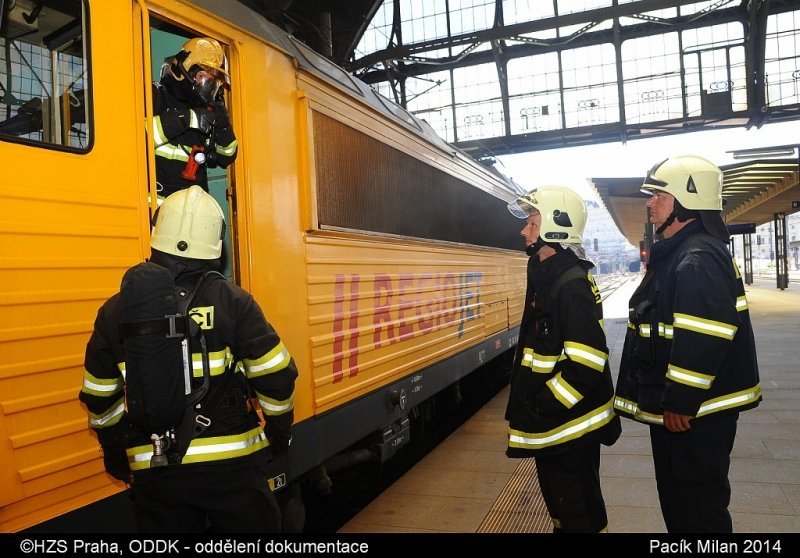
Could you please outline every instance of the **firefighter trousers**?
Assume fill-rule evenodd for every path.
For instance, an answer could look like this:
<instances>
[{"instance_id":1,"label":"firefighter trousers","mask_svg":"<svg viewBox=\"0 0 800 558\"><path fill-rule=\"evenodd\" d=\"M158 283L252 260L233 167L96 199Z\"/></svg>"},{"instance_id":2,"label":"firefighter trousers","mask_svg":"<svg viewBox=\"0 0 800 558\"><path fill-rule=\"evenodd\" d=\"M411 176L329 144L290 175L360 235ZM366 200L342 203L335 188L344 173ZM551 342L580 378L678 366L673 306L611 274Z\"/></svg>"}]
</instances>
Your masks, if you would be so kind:
<instances>
[{"instance_id":1,"label":"firefighter trousers","mask_svg":"<svg viewBox=\"0 0 800 558\"><path fill-rule=\"evenodd\" d=\"M156 470L144 483L134 479L133 490L135 514L139 531L145 533L193 533L202 532L223 533L230 532L275 533L280 532L281 514L275 497L268 487L267 476L258 465L232 469L220 467L214 470L192 470L191 466L179 466L183 469L178 474L160 475Z\"/></svg>"},{"instance_id":2,"label":"firefighter trousers","mask_svg":"<svg viewBox=\"0 0 800 558\"><path fill-rule=\"evenodd\" d=\"M604 532L607 528L607 516L599 479L600 444L596 443L561 454L535 457L539 485L554 527L554 532L572 533L577 532Z\"/></svg>"},{"instance_id":3,"label":"firefighter trousers","mask_svg":"<svg viewBox=\"0 0 800 558\"><path fill-rule=\"evenodd\" d=\"M689 431L673 434L661 425L650 425L651 440L660 505L668 533L732 533L732 521L728 509L731 492L728 474L737 426L738 412L719 415L714 414L691 421Z\"/></svg>"}]
</instances>

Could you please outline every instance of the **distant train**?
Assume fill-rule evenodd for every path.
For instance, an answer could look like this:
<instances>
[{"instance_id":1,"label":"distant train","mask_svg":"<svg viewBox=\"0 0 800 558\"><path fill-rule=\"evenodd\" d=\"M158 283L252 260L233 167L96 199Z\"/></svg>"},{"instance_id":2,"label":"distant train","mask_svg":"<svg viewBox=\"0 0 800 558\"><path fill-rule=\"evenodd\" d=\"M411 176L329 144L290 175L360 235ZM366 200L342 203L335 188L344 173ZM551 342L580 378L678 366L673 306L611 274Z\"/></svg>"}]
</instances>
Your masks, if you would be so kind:
<instances>
[{"instance_id":1,"label":"distant train","mask_svg":"<svg viewBox=\"0 0 800 558\"><path fill-rule=\"evenodd\" d=\"M0 301L0 531L18 531L65 519L87 531L103 529L87 515L96 503L118 497L125 487L105 474L99 447L77 395L82 382L84 349L99 305L117 290L125 269L149 256L149 223L155 186L150 84L164 60L192 36L212 36L225 45L233 85L226 99L241 152L234 166L213 176L209 187L229 216L228 275L256 297L297 362L300 373L296 387L294 439L287 459L275 463L269 480L277 490L324 473L324 464L361 446L377 460L387 460L408 441L412 420L425 420L420 405L515 345L525 290L525 257L520 248L519 223L504 208L515 195L510 182L440 140L430 127L237 2L161 0L0 0L0 143L2 147ZM103 524L119 529L108 516Z\"/></svg>"}]
</instances>

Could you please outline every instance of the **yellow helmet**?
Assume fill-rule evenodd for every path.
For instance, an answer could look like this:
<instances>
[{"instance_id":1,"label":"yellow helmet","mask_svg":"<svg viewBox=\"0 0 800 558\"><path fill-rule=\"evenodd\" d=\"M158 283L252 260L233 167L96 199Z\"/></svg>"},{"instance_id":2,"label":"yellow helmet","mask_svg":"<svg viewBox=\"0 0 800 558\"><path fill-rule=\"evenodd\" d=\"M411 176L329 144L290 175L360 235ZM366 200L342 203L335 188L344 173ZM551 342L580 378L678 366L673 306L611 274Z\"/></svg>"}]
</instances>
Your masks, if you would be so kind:
<instances>
[{"instance_id":1,"label":"yellow helmet","mask_svg":"<svg viewBox=\"0 0 800 558\"><path fill-rule=\"evenodd\" d=\"M183 44L182 51L176 58L176 62L180 64L187 75L191 75L191 71L194 66L198 66L212 75L226 85L230 87L230 79L226 68L227 64L223 48L219 42L211 38L200 37L190 39Z\"/></svg>"},{"instance_id":2,"label":"yellow helmet","mask_svg":"<svg viewBox=\"0 0 800 558\"><path fill-rule=\"evenodd\" d=\"M542 216L539 235L547 242L555 242L563 244L581 244L583 231L587 220L588 214L584 200L570 189L559 186L545 186L527 192L508 205L509 211L518 218L525 219L530 215L538 212Z\"/></svg>"},{"instance_id":3,"label":"yellow helmet","mask_svg":"<svg viewBox=\"0 0 800 558\"><path fill-rule=\"evenodd\" d=\"M221 255L225 226L224 213L213 197L196 184L189 188L178 191L167 197L157 210L152 230L150 245L153 249L180 257L204 260L218 259Z\"/></svg>"},{"instance_id":4,"label":"yellow helmet","mask_svg":"<svg viewBox=\"0 0 800 558\"><path fill-rule=\"evenodd\" d=\"M716 165L704 158L693 155L679 155L667 159L653 166L645 179L641 189L645 193L652 194L659 191L665 192L673 196L684 208L691 210L714 210L718 211L722 209L722 187L723 173Z\"/></svg>"}]
</instances>

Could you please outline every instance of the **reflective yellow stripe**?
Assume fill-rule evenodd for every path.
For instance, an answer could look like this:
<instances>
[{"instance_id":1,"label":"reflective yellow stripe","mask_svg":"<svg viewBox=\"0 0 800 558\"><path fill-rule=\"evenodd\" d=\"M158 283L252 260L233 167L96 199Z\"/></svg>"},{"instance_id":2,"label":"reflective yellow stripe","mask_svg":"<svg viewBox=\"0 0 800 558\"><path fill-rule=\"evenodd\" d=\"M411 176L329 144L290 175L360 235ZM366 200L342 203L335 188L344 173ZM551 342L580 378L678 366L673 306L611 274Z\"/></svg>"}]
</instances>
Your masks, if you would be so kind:
<instances>
[{"instance_id":1,"label":"reflective yellow stripe","mask_svg":"<svg viewBox=\"0 0 800 558\"><path fill-rule=\"evenodd\" d=\"M637 403L618 396L616 396L614 400L614 408L623 413L629 414L633 419L653 424L663 424L663 417L660 415L644 412L639 409Z\"/></svg>"},{"instance_id":2,"label":"reflective yellow stripe","mask_svg":"<svg viewBox=\"0 0 800 558\"><path fill-rule=\"evenodd\" d=\"M267 415L278 415L283 414L293 409L294 397L294 391L288 399L284 400L279 400L271 398L257 392L258 399L263 412Z\"/></svg>"},{"instance_id":3,"label":"reflective yellow stripe","mask_svg":"<svg viewBox=\"0 0 800 558\"><path fill-rule=\"evenodd\" d=\"M760 384L753 387L705 401L701 405L696 417L700 417L720 411L747 405L758 400L761 395L761 389ZM621 397L616 397L614 401L614 407L622 412L632 415L634 419L643 422L654 424L663 424L663 416L657 414L649 413L639 410L637 404Z\"/></svg>"},{"instance_id":4,"label":"reflective yellow stripe","mask_svg":"<svg viewBox=\"0 0 800 558\"><path fill-rule=\"evenodd\" d=\"M673 326L670 324L666 324L662 322L659 322L658 327L658 335L667 339L673 339Z\"/></svg>"},{"instance_id":5,"label":"reflective yellow stripe","mask_svg":"<svg viewBox=\"0 0 800 558\"><path fill-rule=\"evenodd\" d=\"M698 417L710 414L716 412L749 404L759 399L761 395L761 387L758 383L755 387L719 397L703 402L697 414Z\"/></svg>"},{"instance_id":6,"label":"reflective yellow stripe","mask_svg":"<svg viewBox=\"0 0 800 558\"><path fill-rule=\"evenodd\" d=\"M250 455L268 446L269 444L261 427L257 427L243 434L193 439L188 450L182 461L182 464L217 461ZM150 460L153 453L151 445L145 445L127 449L128 460L132 471L144 470L150 468Z\"/></svg>"},{"instance_id":7,"label":"reflective yellow stripe","mask_svg":"<svg viewBox=\"0 0 800 558\"><path fill-rule=\"evenodd\" d=\"M163 129L160 115L158 115L153 118L153 125L154 145L158 146L169 143L169 141Z\"/></svg>"},{"instance_id":8,"label":"reflective yellow stripe","mask_svg":"<svg viewBox=\"0 0 800 558\"><path fill-rule=\"evenodd\" d=\"M711 387L714 377L712 376L693 371L670 364L667 371L666 378L685 385L702 389L708 389Z\"/></svg>"},{"instance_id":9,"label":"reflective yellow stripe","mask_svg":"<svg viewBox=\"0 0 800 558\"><path fill-rule=\"evenodd\" d=\"M564 346L564 351L568 357L572 360L595 370L602 372L604 369L608 355L604 352L584 344L570 341L565 341Z\"/></svg>"},{"instance_id":10,"label":"reflective yellow stripe","mask_svg":"<svg viewBox=\"0 0 800 558\"><path fill-rule=\"evenodd\" d=\"M562 377L561 372L560 372L548 380L546 384L555 397L568 409L572 408L576 404L584 397Z\"/></svg>"},{"instance_id":11,"label":"reflective yellow stripe","mask_svg":"<svg viewBox=\"0 0 800 558\"><path fill-rule=\"evenodd\" d=\"M232 361L232 354L229 348L227 347L220 351L209 352L209 363L211 376L216 376L225 372ZM192 353L193 377L203 377L202 358L201 353Z\"/></svg>"},{"instance_id":12,"label":"reflective yellow stripe","mask_svg":"<svg viewBox=\"0 0 800 558\"><path fill-rule=\"evenodd\" d=\"M651 328L649 324L640 324L639 329L639 335L642 337L649 338L651 335Z\"/></svg>"},{"instance_id":13,"label":"reflective yellow stripe","mask_svg":"<svg viewBox=\"0 0 800 558\"><path fill-rule=\"evenodd\" d=\"M606 404L576 419L549 431L541 433L529 433L509 428L509 446L526 449L537 449L552 446L578 438L607 424L615 417L612 407L613 400L609 400Z\"/></svg>"},{"instance_id":14,"label":"reflective yellow stripe","mask_svg":"<svg viewBox=\"0 0 800 558\"><path fill-rule=\"evenodd\" d=\"M290 355L281 341L275 347L262 357L252 360L244 359L245 370L248 378L254 378L276 372L283 369L289 364Z\"/></svg>"},{"instance_id":15,"label":"reflective yellow stripe","mask_svg":"<svg viewBox=\"0 0 800 558\"><path fill-rule=\"evenodd\" d=\"M234 139L230 144L226 146L222 146L218 144L216 146L216 152L223 155L229 156L233 156L235 153L238 145L238 141Z\"/></svg>"},{"instance_id":16,"label":"reflective yellow stripe","mask_svg":"<svg viewBox=\"0 0 800 558\"><path fill-rule=\"evenodd\" d=\"M738 328L732 325L717 321L705 319L681 313L674 313L674 327L732 340Z\"/></svg>"},{"instance_id":17,"label":"reflective yellow stripe","mask_svg":"<svg viewBox=\"0 0 800 558\"><path fill-rule=\"evenodd\" d=\"M171 160L176 160L184 162L188 161L189 157L187 150L183 146L177 145L173 145L168 143L157 147L156 146L155 152L156 156Z\"/></svg>"},{"instance_id":18,"label":"reflective yellow stripe","mask_svg":"<svg viewBox=\"0 0 800 558\"><path fill-rule=\"evenodd\" d=\"M125 413L125 399L124 396L117 401L106 412L99 414L89 413L89 425L95 429L99 429L111 426L119 422L119 421Z\"/></svg>"},{"instance_id":19,"label":"reflective yellow stripe","mask_svg":"<svg viewBox=\"0 0 800 558\"><path fill-rule=\"evenodd\" d=\"M525 348L523 351L523 355L521 365L531 368L535 373L550 373L554 368L560 356L561 355L543 355L536 353L531 348Z\"/></svg>"},{"instance_id":20,"label":"reflective yellow stripe","mask_svg":"<svg viewBox=\"0 0 800 558\"><path fill-rule=\"evenodd\" d=\"M636 404L628 400L618 396L616 396L614 400L614 408L620 411L631 415L635 414L637 408Z\"/></svg>"},{"instance_id":21,"label":"reflective yellow stripe","mask_svg":"<svg viewBox=\"0 0 800 558\"><path fill-rule=\"evenodd\" d=\"M121 391L124 386L123 378L119 377L110 379L101 379L93 376L85 369L83 385L81 391L87 394L102 397L110 397Z\"/></svg>"},{"instance_id":22,"label":"reflective yellow stripe","mask_svg":"<svg viewBox=\"0 0 800 558\"><path fill-rule=\"evenodd\" d=\"M736 304L737 311L741 312L748 309L748 305L745 294L741 296L737 297Z\"/></svg>"}]
</instances>

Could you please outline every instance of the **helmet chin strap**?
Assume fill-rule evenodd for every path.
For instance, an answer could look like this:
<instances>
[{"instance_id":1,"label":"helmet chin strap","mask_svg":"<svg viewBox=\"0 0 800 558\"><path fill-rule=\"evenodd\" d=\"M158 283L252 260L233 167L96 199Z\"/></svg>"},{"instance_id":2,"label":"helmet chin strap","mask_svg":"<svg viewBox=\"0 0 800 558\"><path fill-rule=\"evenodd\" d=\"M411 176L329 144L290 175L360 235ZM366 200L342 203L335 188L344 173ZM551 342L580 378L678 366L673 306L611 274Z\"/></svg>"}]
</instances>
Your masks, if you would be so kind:
<instances>
[{"instance_id":1,"label":"helmet chin strap","mask_svg":"<svg viewBox=\"0 0 800 558\"><path fill-rule=\"evenodd\" d=\"M528 256L533 256L537 254L540 249L546 245L546 244L540 236L535 242L526 247L525 252Z\"/></svg>"},{"instance_id":2,"label":"helmet chin strap","mask_svg":"<svg viewBox=\"0 0 800 558\"><path fill-rule=\"evenodd\" d=\"M655 233L658 234L662 234L664 230L670 226L675 220L676 219L676 215L674 211L673 211L661 226L656 229Z\"/></svg>"}]
</instances>

